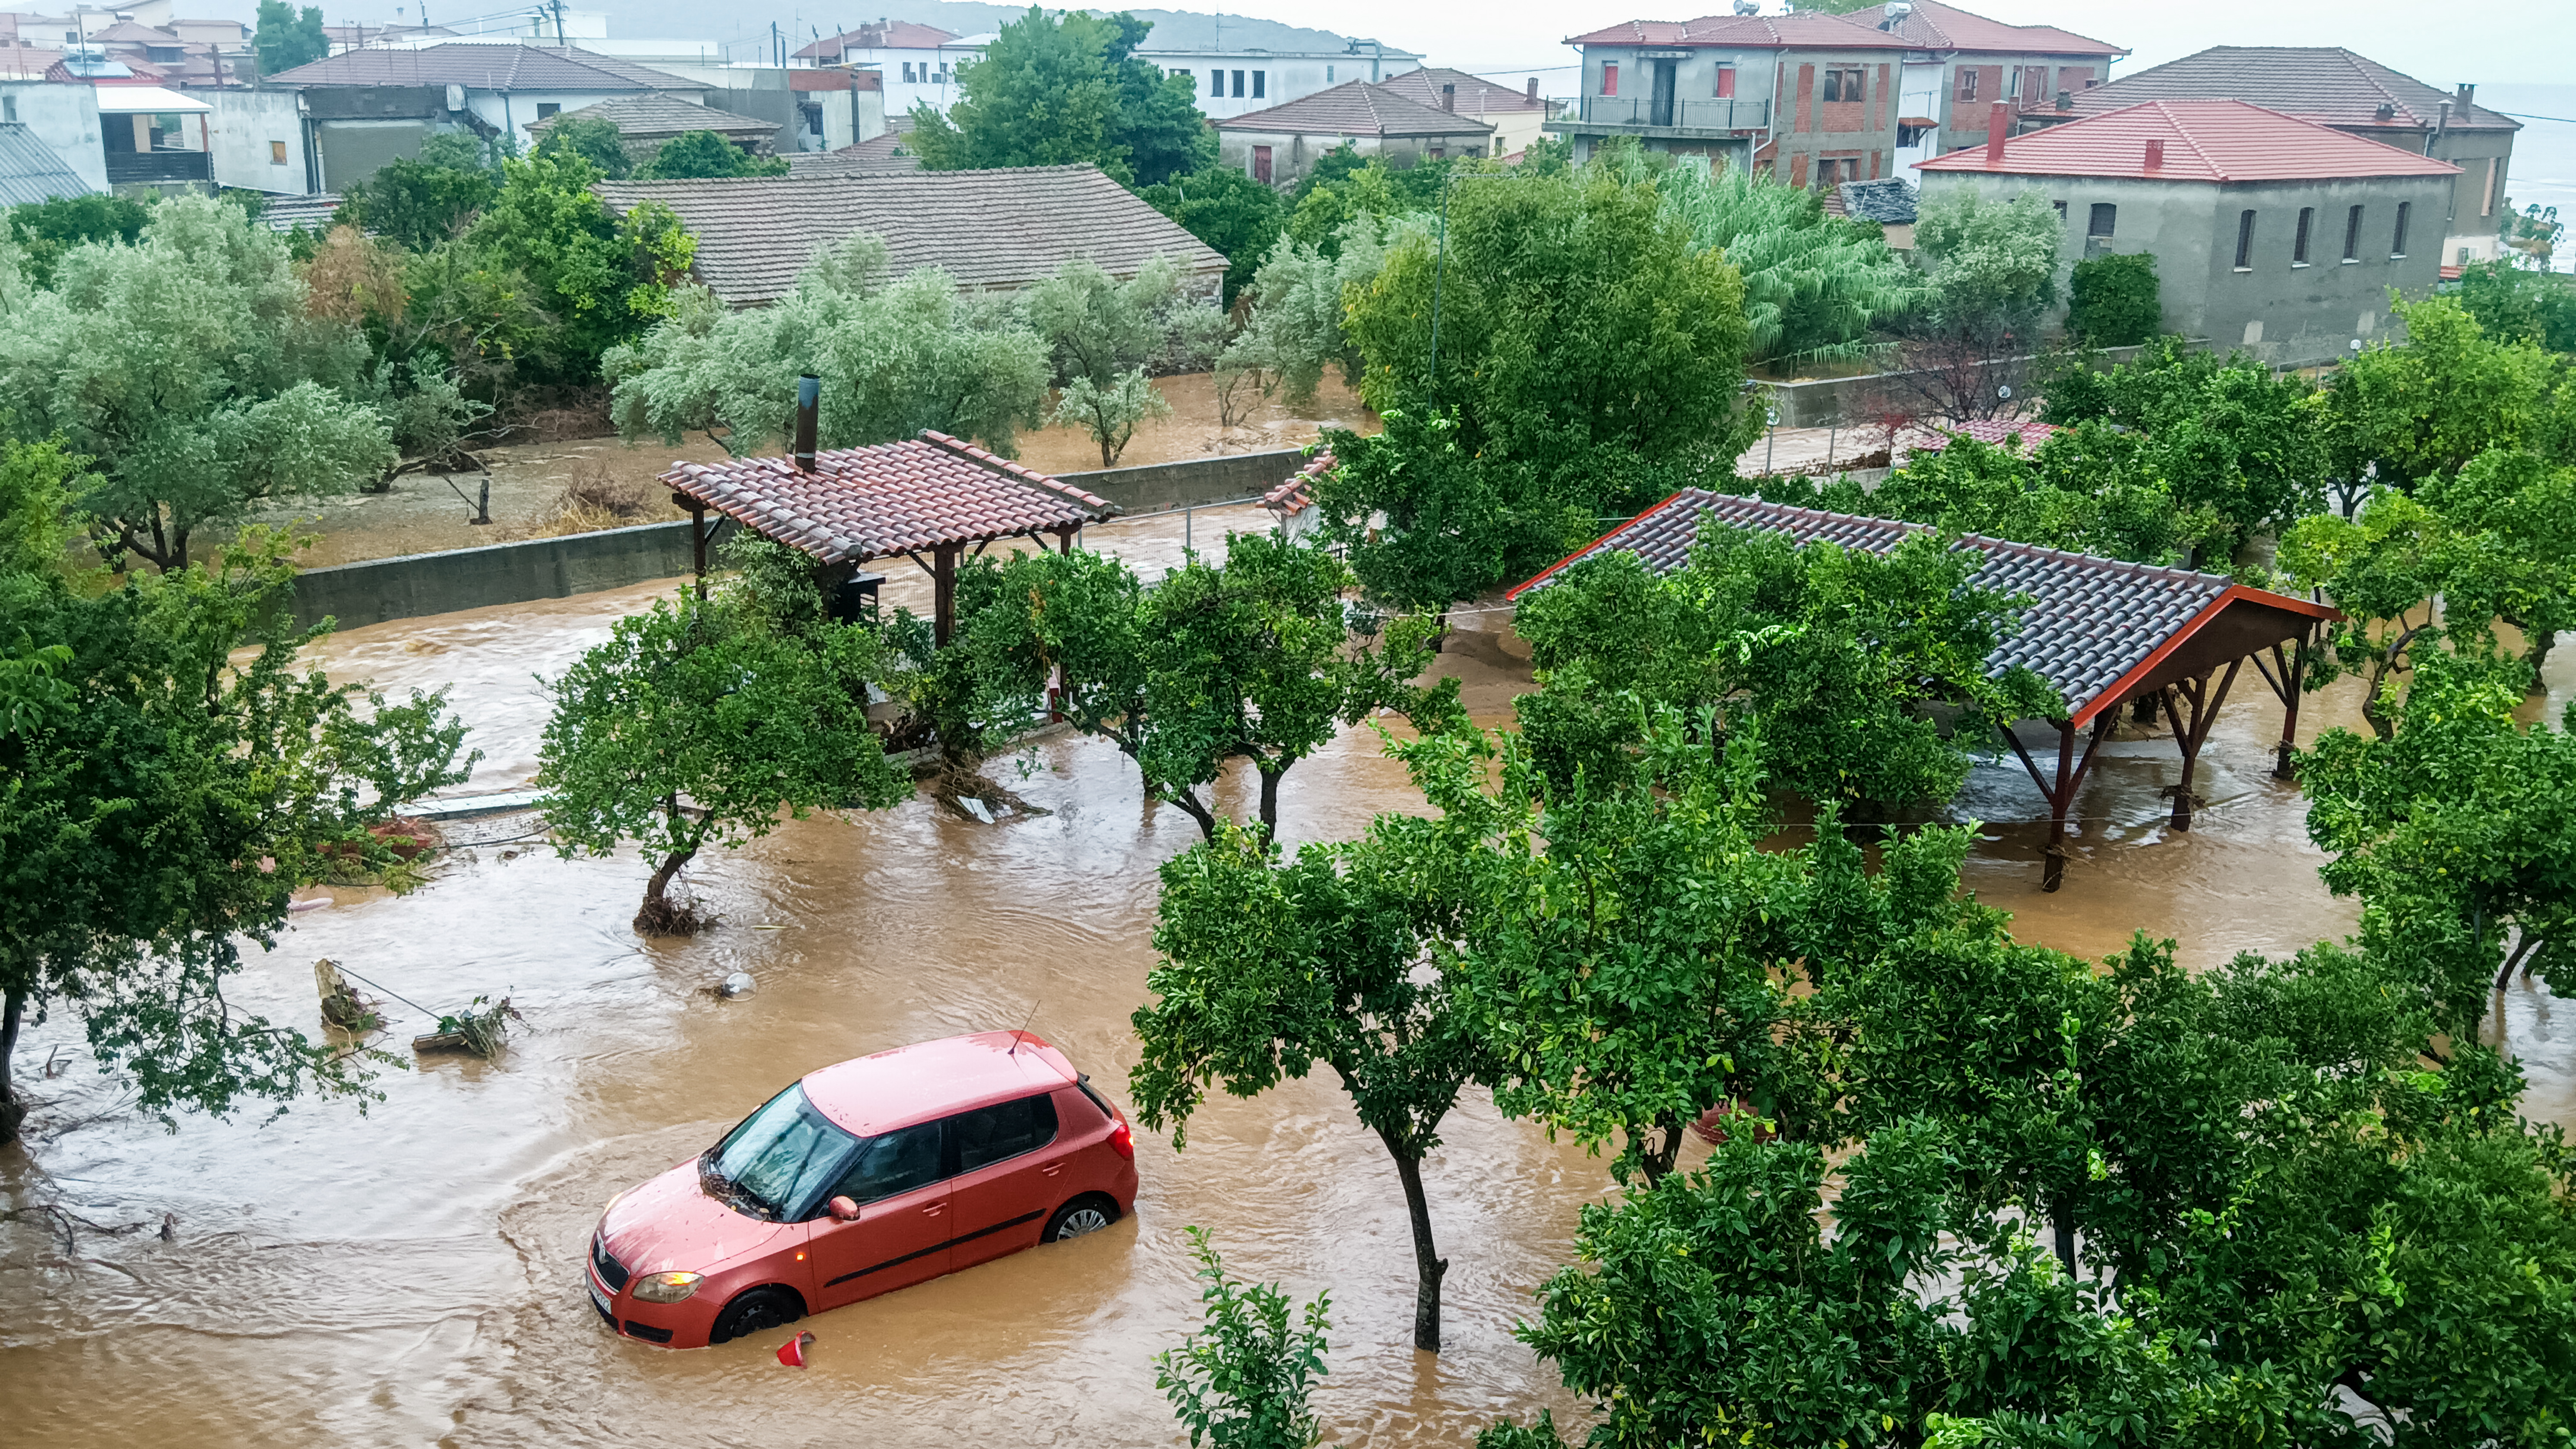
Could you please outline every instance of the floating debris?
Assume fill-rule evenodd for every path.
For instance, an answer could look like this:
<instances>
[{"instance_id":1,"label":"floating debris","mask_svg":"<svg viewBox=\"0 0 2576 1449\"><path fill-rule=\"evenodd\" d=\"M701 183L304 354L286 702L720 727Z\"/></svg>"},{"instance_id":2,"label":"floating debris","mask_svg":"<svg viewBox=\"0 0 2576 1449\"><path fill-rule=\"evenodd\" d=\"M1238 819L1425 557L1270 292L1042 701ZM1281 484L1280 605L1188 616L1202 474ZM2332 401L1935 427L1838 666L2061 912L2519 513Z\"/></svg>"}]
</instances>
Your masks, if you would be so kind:
<instances>
[{"instance_id":1,"label":"floating debris","mask_svg":"<svg viewBox=\"0 0 2576 1449\"><path fill-rule=\"evenodd\" d=\"M718 988L718 994L725 999L742 999L754 995L758 989L756 979L748 972L737 971L726 976Z\"/></svg>"},{"instance_id":2,"label":"floating debris","mask_svg":"<svg viewBox=\"0 0 2576 1449\"><path fill-rule=\"evenodd\" d=\"M337 962L325 957L314 962L314 976L321 1003L322 1016L328 1025L350 1032L371 1032L383 1024L376 1008L380 1003L359 994L343 976Z\"/></svg>"},{"instance_id":3,"label":"floating debris","mask_svg":"<svg viewBox=\"0 0 2576 1449\"><path fill-rule=\"evenodd\" d=\"M489 1001L489 997L477 996L469 1007L457 1014L439 1016L437 1032L415 1036L411 1043L415 1051L464 1051L487 1058L495 1056L505 1043L508 1019L524 1020L506 996L486 1010L475 1010Z\"/></svg>"},{"instance_id":4,"label":"floating debris","mask_svg":"<svg viewBox=\"0 0 2576 1449\"><path fill-rule=\"evenodd\" d=\"M290 914L299 914L331 906L334 898L327 896L320 896L309 899L289 902L288 910Z\"/></svg>"},{"instance_id":5,"label":"floating debris","mask_svg":"<svg viewBox=\"0 0 2576 1449\"><path fill-rule=\"evenodd\" d=\"M776 1357L782 1365L800 1368L807 1367L806 1350L815 1340L815 1335L809 1331L801 1331L777 1349Z\"/></svg>"}]
</instances>

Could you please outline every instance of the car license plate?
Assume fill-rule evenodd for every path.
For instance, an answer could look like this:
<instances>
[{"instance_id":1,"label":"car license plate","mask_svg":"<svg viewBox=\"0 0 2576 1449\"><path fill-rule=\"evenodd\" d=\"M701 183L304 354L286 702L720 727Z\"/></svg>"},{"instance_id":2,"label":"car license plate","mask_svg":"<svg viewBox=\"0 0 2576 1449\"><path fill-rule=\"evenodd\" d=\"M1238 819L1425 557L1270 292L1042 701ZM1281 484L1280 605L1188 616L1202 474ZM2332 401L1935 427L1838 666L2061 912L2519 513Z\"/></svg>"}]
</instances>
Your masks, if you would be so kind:
<instances>
[{"instance_id":1,"label":"car license plate","mask_svg":"<svg viewBox=\"0 0 2576 1449\"><path fill-rule=\"evenodd\" d=\"M600 1315L614 1326L614 1318L611 1300L601 1290L599 1286L585 1275L586 1284L591 1300Z\"/></svg>"}]
</instances>

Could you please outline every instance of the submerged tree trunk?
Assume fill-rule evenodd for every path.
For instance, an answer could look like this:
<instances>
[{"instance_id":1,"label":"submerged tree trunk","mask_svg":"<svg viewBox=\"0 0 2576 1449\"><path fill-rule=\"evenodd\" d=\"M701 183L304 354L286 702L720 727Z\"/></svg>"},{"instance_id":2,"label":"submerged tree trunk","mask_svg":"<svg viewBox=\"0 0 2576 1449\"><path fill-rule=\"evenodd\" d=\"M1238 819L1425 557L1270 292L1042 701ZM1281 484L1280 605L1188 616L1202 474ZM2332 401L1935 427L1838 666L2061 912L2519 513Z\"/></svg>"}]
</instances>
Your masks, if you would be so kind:
<instances>
[{"instance_id":1,"label":"submerged tree trunk","mask_svg":"<svg viewBox=\"0 0 2576 1449\"><path fill-rule=\"evenodd\" d=\"M649 936L692 935L700 928L700 921L691 907L674 903L667 898L667 889L680 870L696 856L707 825L702 821L699 830L688 837L687 846L667 854L648 882L645 898L631 924L638 933ZM664 810L676 823L683 811L675 796L665 798Z\"/></svg>"},{"instance_id":2,"label":"submerged tree trunk","mask_svg":"<svg viewBox=\"0 0 2576 1449\"><path fill-rule=\"evenodd\" d=\"M2054 1206L2051 1216L2055 1252L2070 1280L2078 1276L2076 1238L2077 1234L2073 1206L2062 1198Z\"/></svg>"},{"instance_id":3,"label":"submerged tree trunk","mask_svg":"<svg viewBox=\"0 0 2576 1449\"><path fill-rule=\"evenodd\" d=\"M1291 762L1281 761L1275 769L1256 761L1256 769L1260 779L1259 818L1265 840L1275 840L1277 836L1277 807L1279 782Z\"/></svg>"},{"instance_id":4,"label":"submerged tree trunk","mask_svg":"<svg viewBox=\"0 0 2576 1449\"><path fill-rule=\"evenodd\" d=\"M5 1010L0 1010L0 1146L17 1141L26 1108L14 1085L14 1051L20 1032L26 998L26 991L13 989L6 994Z\"/></svg>"},{"instance_id":5,"label":"submerged tree trunk","mask_svg":"<svg viewBox=\"0 0 2576 1449\"><path fill-rule=\"evenodd\" d=\"M1448 1263L1437 1256L1418 1157L1408 1156L1387 1133L1378 1133L1393 1159L1404 1189L1417 1259L1418 1276L1414 1336L1416 1350L1437 1353L1441 1347L1441 1290Z\"/></svg>"},{"instance_id":6,"label":"submerged tree trunk","mask_svg":"<svg viewBox=\"0 0 2576 1449\"><path fill-rule=\"evenodd\" d=\"M1640 1150L1640 1166L1650 1190L1670 1173L1677 1159L1682 1143L1682 1126L1676 1121L1658 1121L1651 1129L1661 1133L1656 1146Z\"/></svg>"}]
</instances>

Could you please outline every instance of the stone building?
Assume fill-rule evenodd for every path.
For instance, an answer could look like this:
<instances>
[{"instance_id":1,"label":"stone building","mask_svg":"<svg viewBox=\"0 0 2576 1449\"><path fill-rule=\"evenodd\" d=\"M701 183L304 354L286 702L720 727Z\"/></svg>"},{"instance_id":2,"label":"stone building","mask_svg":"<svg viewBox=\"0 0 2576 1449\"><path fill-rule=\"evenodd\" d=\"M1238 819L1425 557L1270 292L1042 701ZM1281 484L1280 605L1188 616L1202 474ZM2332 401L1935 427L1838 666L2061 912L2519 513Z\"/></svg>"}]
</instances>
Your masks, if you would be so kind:
<instances>
[{"instance_id":1,"label":"stone building","mask_svg":"<svg viewBox=\"0 0 2576 1449\"><path fill-rule=\"evenodd\" d=\"M2011 138L2009 105L1994 104L1988 144L1926 161L1920 169L1925 207L1965 188L1996 200L2035 188L2050 198L2065 221L2065 260L2109 253L2152 253L2157 262L2165 331L2205 339L2218 351L2242 349L2278 366L2328 362L2387 326L2388 295L2423 296L2437 284L2441 219L2458 166L2238 100L2153 101Z\"/></svg>"}]
</instances>

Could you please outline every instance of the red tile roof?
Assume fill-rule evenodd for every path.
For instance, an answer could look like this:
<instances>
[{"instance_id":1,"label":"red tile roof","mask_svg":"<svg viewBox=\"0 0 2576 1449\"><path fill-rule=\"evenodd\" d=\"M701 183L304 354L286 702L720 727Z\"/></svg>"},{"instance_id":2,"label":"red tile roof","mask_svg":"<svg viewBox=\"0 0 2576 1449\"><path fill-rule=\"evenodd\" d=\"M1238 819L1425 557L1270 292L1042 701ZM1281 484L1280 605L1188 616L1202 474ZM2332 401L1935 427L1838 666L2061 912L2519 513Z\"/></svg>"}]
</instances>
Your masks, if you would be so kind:
<instances>
[{"instance_id":1,"label":"red tile roof","mask_svg":"<svg viewBox=\"0 0 2576 1449\"><path fill-rule=\"evenodd\" d=\"M2181 100L2148 102L2009 139L1999 164L1988 165L1986 146L1978 145L1920 163L1922 171L2103 177L2211 182L2298 180L2369 176L2445 176L2457 174L2457 166L2238 100ZM2151 171L2145 161L2149 142L2161 142L2161 164Z\"/></svg>"},{"instance_id":2,"label":"red tile roof","mask_svg":"<svg viewBox=\"0 0 2576 1449\"><path fill-rule=\"evenodd\" d=\"M839 35L818 40L794 52L797 59L836 59L849 50L888 49L910 49L933 50L960 38L942 30L908 21L892 21L879 24L862 26Z\"/></svg>"},{"instance_id":3,"label":"red tile roof","mask_svg":"<svg viewBox=\"0 0 2576 1449\"><path fill-rule=\"evenodd\" d=\"M942 433L926 430L916 439L867 447L820 452L814 473L801 473L788 458L738 458L714 466L682 462L661 476L664 484L723 513L752 531L809 553L824 563L852 562L992 539L1079 527L1115 511L1109 501Z\"/></svg>"},{"instance_id":4,"label":"red tile roof","mask_svg":"<svg viewBox=\"0 0 2576 1449\"><path fill-rule=\"evenodd\" d=\"M2128 50L2055 27L2012 25L1932 0L1911 0L1912 11L1893 27L1892 33L1926 49L2014 54L2083 55L2114 57L2128 55ZM1866 10L1843 19L1862 24Z\"/></svg>"},{"instance_id":5,"label":"red tile roof","mask_svg":"<svg viewBox=\"0 0 2576 1449\"><path fill-rule=\"evenodd\" d=\"M1913 42L1840 16L1804 14L1774 16L1713 15L1680 22L1635 20L1565 40L1568 45L1719 46L1742 48L1822 48L1903 50L1917 48Z\"/></svg>"},{"instance_id":6,"label":"red tile roof","mask_svg":"<svg viewBox=\"0 0 2576 1449\"><path fill-rule=\"evenodd\" d=\"M1264 495L1262 501L1266 509L1289 514L1301 512L1313 504L1311 486L1320 475L1335 465L1334 455L1328 451L1318 453L1296 473Z\"/></svg>"},{"instance_id":7,"label":"red tile roof","mask_svg":"<svg viewBox=\"0 0 2576 1449\"><path fill-rule=\"evenodd\" d=\"M1483 115L1507 112L1543 113L1548 109L1546 101L1529 95L1521 88L1449 68L1422 67L1385 79L1382 87L1434 108L1441 106L1441 85L1456 86L1456 107L1461 114Z\"/></svg>"}]
</instances>

